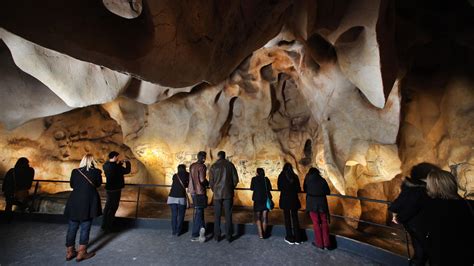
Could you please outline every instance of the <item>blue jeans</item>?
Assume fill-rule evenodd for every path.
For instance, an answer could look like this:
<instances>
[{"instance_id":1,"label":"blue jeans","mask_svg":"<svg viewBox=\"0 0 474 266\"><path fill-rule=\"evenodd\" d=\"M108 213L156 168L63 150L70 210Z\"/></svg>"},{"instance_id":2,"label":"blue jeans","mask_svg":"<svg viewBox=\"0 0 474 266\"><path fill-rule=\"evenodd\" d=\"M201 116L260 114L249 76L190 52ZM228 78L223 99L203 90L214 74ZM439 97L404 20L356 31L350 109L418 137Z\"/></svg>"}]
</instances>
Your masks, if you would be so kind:
<instances>
[{"instance_id":1,"label":"blue jeans","mask_svg":"<svg viewBox=\"0 0 474 266\"><path fill-rule=\"evenodd\" d=\"M182 231L182 227L186 210L186 205L174 204L169 204L172 213L171 218L172 234L175 235L179 235Z\"/></svg>"},{"instance_id":2,"label":"blue jeans","mask_svg":"<svg viewBox=\"0 0 474 266\"><path fill-rule=\"evenodd\" d=\"M195 211L193 219L192 236L193 237L198 237L200 229L205 227L204 212L204 208L200 207L195 207ZM192 195L193 201L194 202L196 202L195 197L195 195Z\"/></svg>"},{"instance_id":3,"label":"blue jeans","mask_svg":"<svg viewBox=\"0 0 474 266\"><path fill-rule=\"evenodd\" d=\"M69 224L67 233L66 238L66 247L74 246L77 232L80 226L81 230L80 231L80 239L79 244L82 245L87 245L89 241L89 236L91 228L92 220L93 219L88 219L90 220L79 221L69 220Z\"/></svg>"}]
</instances>

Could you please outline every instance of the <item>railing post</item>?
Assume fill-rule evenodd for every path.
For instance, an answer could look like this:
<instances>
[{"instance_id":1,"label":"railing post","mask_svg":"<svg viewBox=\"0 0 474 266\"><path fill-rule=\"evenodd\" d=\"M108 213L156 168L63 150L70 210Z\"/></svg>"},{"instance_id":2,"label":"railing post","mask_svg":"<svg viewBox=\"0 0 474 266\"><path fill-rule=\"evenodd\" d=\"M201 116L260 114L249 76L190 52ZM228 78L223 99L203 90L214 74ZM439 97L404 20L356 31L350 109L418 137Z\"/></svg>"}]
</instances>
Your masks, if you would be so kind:
<instances>
[{"instance_id":1,"label":"railing post","mask_svg":"<svg viewBox=\"0 0 474 266\"><path fill-rule=\"evenodd\" d=\"M410 261L411 257L409 243L409 238L408 233L404 226L403 227L405 234L406 242L406 246L408 258Z\"/></svg>"},{"instance_id":2,"label":"railing post","mask_svg":"<svg viewBox=\"0 0 474 266\"><path fill-rule=\"evenodd\" d=\"M136 204L135 219L139 218L138 217L139 203L141 190L141 186L138 186L137 200Z\"/></svg>"},{"instance_id":3,"label":"railing post","mask_svg":"<svg viewBox=\"0 0 474 266\"><path fill-rule=\"evenodd\" d=\"M36 200L37 194L37 192L39 188L39 181L36 181L36 183L34 191L32 198L31 206L30 208L30 212L33 212L31 211L33 207L34 208L36 212L35 204L34 206Z\"/></svg>"}]
</instances>

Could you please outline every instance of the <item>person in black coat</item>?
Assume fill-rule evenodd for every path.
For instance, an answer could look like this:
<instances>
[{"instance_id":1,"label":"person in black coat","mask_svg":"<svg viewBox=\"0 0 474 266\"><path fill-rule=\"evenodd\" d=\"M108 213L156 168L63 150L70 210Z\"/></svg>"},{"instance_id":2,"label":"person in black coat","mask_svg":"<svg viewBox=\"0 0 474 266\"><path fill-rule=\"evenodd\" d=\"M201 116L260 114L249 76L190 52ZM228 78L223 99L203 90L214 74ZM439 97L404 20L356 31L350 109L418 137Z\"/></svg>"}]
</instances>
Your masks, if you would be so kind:
<instances>
[{"instance_id":1,"label":"person in black coat","mask_svg":"<svg viewBox=\"0 0 474 266\"><path fill-rule=\"evenodd\" d=\"M299 223L298 218L298 210L302 207L298 197L298 193L301 192L301 188L298 176L294 173L292 165L289 163L285 163L283 169L278 178L278 189L281 193L279 203L280 207L284 212L285 223L286 233L285 242L291 245L294 244L300 244L301 240Z\"/></svg>"},{"instance_id":2,"label":"person in black coat","mask_svg":"<svg viewBox=\"0 0 474 266\"><path fill-rule=\"evenodd\" d=\"M267 205L268 198L271 202L272 197L271 192L272 187L270 181L266 176L263 168L257 168L256 171L257 175L252 178L250 188L253 192L252 199L254 202L254 214L258 232L259 238L263 239L267 232L268 217L268 213L270 210ZM269 207L272 208L272 206Z\"/></svg>"},{"instance_id":3,"label":"person in black coat","mask_svg":"<svg viewBox=\"0 0 474 266\"><path fill-rule=\"evenodd\" d=\"M309 170L305 178L303 187L305 192L307 193L306 198L306 211L309 213L313 223L314 235L315 240L312 244L321 249L330 248L329 227L329 223L330 217L328 204L326 196L330 194L330 190L327 182L320 174L319 170L313 167L309 169Z\"/></svg>"},{"instance_id":4,"label":"person in black coat","mask_svg":"<svg viewBox=\"0 0 474 266\"><path fill-rule=\"evenodd\" d=\"M186 170L186 166L184 164L180 164L177 168L177 173L173 175L172 180L172 184L168 198L167 203L170 206L172 215L171 216L172 235L178 236L181 234L187 205L189 204L189 200L187 194L186 189L189 183L189 174Z\"/></svg>"},{"instance_id":5,"label":"person in black coat","mask_svg":"<svg viewBox=\"0 0 474 266\"><path fill-rule=\"evenodd\" d=\"M20 157L17 161L14 167L7 171L4 180L2 187L2 191L4 192L6 202L5 211L5 215L7 220L11 220L12 214L12 209L13 205L16 205L23 209L27 207L28 197L28 192L32 185L35 173L33 168L29 166L29 160L24 157Z\"/></svg>"},{"instance_id":6,"label":"person in black coat","mask_svg":"<svg viewBox=\"0 0 474 266\"><path fill-rule=\"evenodd\" d=\"M95 168L96 164L92 155L88 154L83 157L79 168L72 170L70 181L70 186L73 189L68 199L65 209L64 214L69 220L69 224L66 239L67 254L65 259L70 260L77 256L76 260L79 261L92 257L96 253L88 253L86 249L89 239L89 235L93 218L100 216L102 213L101 202L97 187L100 187L102 183L101 171ZM75 241L77 232L79 227L81 228L80 234L79 249L77 254L75 250Z\"/></svg>"},{"instance_id":7,"label":"person in black coat","mask_svg":"<svg viewBox=\"0 0 474 266\"><path fill-rule=\"evenodd\" d=\"M462 198L457 193L458 189L455 178L451 173L441 170L429 172L427 179L427 193L430 198L426 205L424 212L424 223L426 230L429 264L434 265L474 265L474 246L473 242L474 236L474 206L473 202Z\"/></svg>"},{"instance_id":8,"label":"person in black coat","mask_svg":"<svg viewBox=\"0 0 474 266\"><path fill-rule=\"evenodd\" d=\"M131 164L128 160L122 161L119 160L119 153L115 151L111 151L108 156L109 159L103 166L104 173L106 177L106 183L105 187L107 196L106 203L104 209L104 215L102 224L102 228L105 232L114 231L113 225L116 213L119 207L121 195L121 191L124 187L125 183L124 179L124 175L131 172Z\"/></svg>"},{"instance_id":9,"label":"person in black coat","mask_svg":"<svg viewBox=\"0 0 474 266\"><path fill-rule=\"evenodd\" d=\"M429 198L426 192L426 185L425 181L429 172L440 168L430 163L420 163L412 168L411 173L411 177L406 177L401 187L401 191L398 197L392 203L389 208L390 211L394 213L392 221L395 223L402 223L412 239L412 243L414 250L414 254L411 260L411 265L425 265L427 260L426 233L426 229L423 220L422 210L424 209Z\"/></svg>"}]
</instances>

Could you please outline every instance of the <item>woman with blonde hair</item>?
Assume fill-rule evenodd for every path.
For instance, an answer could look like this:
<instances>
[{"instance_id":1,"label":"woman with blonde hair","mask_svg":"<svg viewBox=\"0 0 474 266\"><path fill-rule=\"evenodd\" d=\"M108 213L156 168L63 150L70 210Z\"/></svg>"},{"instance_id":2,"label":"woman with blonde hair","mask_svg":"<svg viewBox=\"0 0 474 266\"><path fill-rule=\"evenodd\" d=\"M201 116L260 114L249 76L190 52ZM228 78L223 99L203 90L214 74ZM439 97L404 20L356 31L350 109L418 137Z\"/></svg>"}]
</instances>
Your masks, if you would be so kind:
<instances>
[{"instance_id":1,"label":"woman with blonde hair","mask_svg":"<svg viewBox=\"0 0 474 266\"><path fill-rule=\"evenodd\" d=\"M76 261L87 259L95 255L95 253L87 253L87 247L92 221L92 219L101 215L102 211L100 198L97 189L102 183L101 170L94 168L97 164L91 154L87 154L82 159L78 168L72 170L70 181L70 185L73 190L71 193L67 202L64 214L69 219L69 225L66 238L66 243L67 251L66 260L70 260L76 257ZM81 227L78 253L75 249L75 242L77 231Z\"/></svg>"},{"instance_id":2,"label":"woman with blonde hair","mask_svg":"<svg viewBox=\"0 0 474 266\"><path fill-rule=\"evenodd\" d=\"M473 202L464 199L458 195L457 190L458 188L454 177L451 173L441 170L429 172L427 179L427 194L431 199L428 203L425 212L425 221L427 229L427 237L428 253L430 265L450 265L454 263L456 265L474 265L474 245L471 243L474 238L474 223Z\"/></svg>"}]
</instances>

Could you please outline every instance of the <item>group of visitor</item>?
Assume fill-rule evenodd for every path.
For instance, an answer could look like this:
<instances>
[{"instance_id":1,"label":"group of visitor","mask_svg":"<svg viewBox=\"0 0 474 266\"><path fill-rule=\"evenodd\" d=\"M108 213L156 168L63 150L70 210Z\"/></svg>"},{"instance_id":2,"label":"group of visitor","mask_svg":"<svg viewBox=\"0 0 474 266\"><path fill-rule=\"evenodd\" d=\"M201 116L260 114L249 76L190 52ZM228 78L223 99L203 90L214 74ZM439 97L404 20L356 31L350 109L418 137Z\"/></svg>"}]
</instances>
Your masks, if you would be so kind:
<instances>
[{"instance_id":1,"label":"group of visitor","mask_svg":"<svg viewBox=\"0 0 474 266\"><path fill-rule=\"evenodd\" d=\"M200 151L197 155L197 161L190 165L188 174L185 165L179 164L177 173L173 175L171 189L167 202L171 209L172 215L171 222L172 234L177 236L181 234L186 209L193 205L194 209L193 222L191 241L206 242L206 234L204 214L208 201L206 188L209 187L213 193L214 217L214 227L213 238L218 242L221 237L220 224L222 208L224 209L225 217L225 236L228 241L232 241L232 211L234 192L239 180L236 168L227 158L224 151L218 152L218 160L209 168L209 182L207 179L206 152ZM319 170L315 168L311 168L306 176L303 188L306 193L307 210L313 222L315 237L313 245L322 249L330 247L329 228L329 210L326 195L330 194L330 189L325 179L321 177ZM292 245L301 243L301 235L298 217L298 210L302 207L298 195L302 191L299 179L290 163L285 163L277 181L280 196L279 207L283 209L286 233L285 242ZM272 199L272 185L263 168L256 168L256 175L252 178L250 188L253 192L252 199L254 203L253 209L258 235L261 239L268 237L268 212L272 210L274 206ZM192 197L187 196L188 191Z\"/></svg>"},{"instance_id":2,"label":"group of visitor","mask_svg":"<svg viewBox=\"0 0 474 266\"><path fill-rule=\"evenodd\" d=\"M103 166L104 173L106 177L106 183L105 187L107 196L104 209L102 212L100 196L97 189L102 183L102 171L97 168L98 164L90 153L83 157L78 168L72 171L70 181L70 185L73 190L70 195L66 204L64 213L68 220L68 228L66 238L66 246L67 250L66 257L68 261L74 258L78 261L86 260L96 254L93 252L87 252L87 245L89 241L89 236L93 218L97 217L103 214L102 229L105 233L115 230L114 225L115 214L118 209L121 196L121 191L125 186L124 175L131 172L131 163L127 160L119 160L119 152L113 151L108 154L108 160ZM79 247L77 252L75 248L75 239L80 226L80 232Z\"/></svg>"},{"instance_id":3,"label":"group of visitor","mask_svg":"<svg viewBox=\"0 0 474 266\"><path fill-rule=\"evenodd\" d=\"M436 166L429 163L421 163L412 168L410 177L406 177L402 184L401 191L398 197L388 209L394 214L392 222L403 224L411 239L414 250L414 254L410 261L411 265L426 265L427 261L431 265L474 265L474 246L472 242L474 238L474 214L472 201L467 200L459 196L456 178L449 172L443 170Z\"/></svg>"},{"instance_id":4,"label":"group of visitor","mask_svg":"<svg viewBox=\"0 0 474 266\"><path fill-rule=\"evenodd\" d=\"M459 265L473 265L474 255L471 242L474 237L474 214L472 202L459 196L456 178L450 173L428 163L421 163L412 168L410 176L403 181L398 198L388 207L393 214L393 222L397 224L401 223L410 235L415 253L409 262L413 265L447 265L455 258ZM173 235L180 236L182 230L186 208L194 208L191 242L206 242L206 233L204 213L208 205L207 188L212 190L214 210L214 223L213 238L217 241L221 241L221 213L224 208L225 220L225 238L231 243L233 234L232 213L234 191L239 181L236 167L227 159L224 151L218 152L218 160L209 167L209 180L207 179L206 152L200 151L197 155L197 161L191 164L188 173L184 164L177 165L177 173L172 176L172 183L167 203L170 207L172 215L171 222ZM102 173L92 155L88 154L83 157L78 168L72 170L70 180L72 191L67 201L64 213L68 220L68 228L66 238L66 260L75 259L79 261L93 257L94 253L86 251L93 218L104 214L102 228L106 232L114 231L114 220L124 185L124 175L130 173L132 164L127 160L119 160L119 153L114 151L109 153L109 160L103 165L106 181L107 198L105 207L102 212L100 196L97 189L102 183ZM306 209L313 223L314 233L314 246L322 249L331 247L329 232L330 213L326 196L330 194L330 187L317 168L310 168L304 179L302 191L299 179L290 163L285 163L277 181L278 190L280 194L279 207L283 210L286 232L285 243L298 245L302 242L298 218L298 210L302 207L298 195L301 191L306 193ZM13 169L7 170L2 188L6 199L5 216L11 218L12 206L16 205L21 209L28 208L28 190L31 188L34 176L34 169L30 167L28 158L19 158ZM268 214L274 207L271 191L272 185L263 168L257 168L251 184L254 215L259 239L268 238ZM80 227L79 249L75 250L76 234Z\"/></svg>"}]
</instances>

